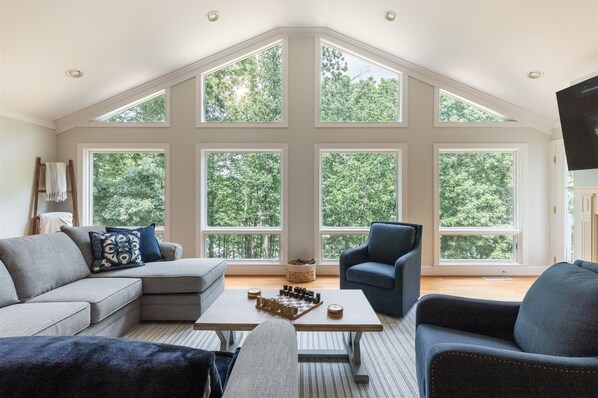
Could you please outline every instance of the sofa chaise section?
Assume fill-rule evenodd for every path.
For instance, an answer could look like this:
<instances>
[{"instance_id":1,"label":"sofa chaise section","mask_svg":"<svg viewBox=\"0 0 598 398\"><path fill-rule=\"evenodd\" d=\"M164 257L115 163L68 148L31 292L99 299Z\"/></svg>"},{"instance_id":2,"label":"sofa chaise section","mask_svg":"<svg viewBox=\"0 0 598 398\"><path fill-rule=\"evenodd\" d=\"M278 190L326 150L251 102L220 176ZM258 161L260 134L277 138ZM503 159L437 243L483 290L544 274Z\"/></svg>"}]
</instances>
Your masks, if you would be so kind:
<instances>
[{"instance_id":1,"label":"sofa chaise section","mask_svg":"<svg viewBox=\"0 0 598 398\"><path fill-rule=\"evenodd\" d=\"M178 244L167 242L159 242L163 261L149 262L143 266L99 273L92 275L93 279L132 278L139 278L142 282L142 290L143 294L140 299L140 319L147 321L196 321L224 290L224 276L227 265L224 259L192 258L181 259L182 253L182 247ZM93 254L89 238L89 231L105 232L105 227L101 226L71 227L62 226L61 230L65 232L76 244L89 266L93 261Z\"/></svg>"}]
</instances>

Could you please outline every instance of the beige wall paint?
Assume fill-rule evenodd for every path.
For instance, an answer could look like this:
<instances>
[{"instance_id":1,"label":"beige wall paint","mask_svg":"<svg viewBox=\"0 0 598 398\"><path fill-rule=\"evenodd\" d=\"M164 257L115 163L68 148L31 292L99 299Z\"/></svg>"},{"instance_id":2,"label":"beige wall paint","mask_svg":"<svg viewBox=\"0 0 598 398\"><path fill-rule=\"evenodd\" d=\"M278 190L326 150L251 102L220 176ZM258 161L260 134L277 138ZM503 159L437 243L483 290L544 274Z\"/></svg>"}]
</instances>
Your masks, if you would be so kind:
<instances>
[{"instance_id":1,"label":"beige wall paint","mask_svg":"<svg viewBox=\"0 0 598 398\"><path fill-rule=\"evenodd\" d=\"M169 143L171 158L171 186L170 239L184 245L185 256L194 256L197 238L196 191L196 143L237 143L250 145L254 143L287 143L289 152L288 169L289 186L288 215L289 257L295 258L303 255L304 248L308 248L309 256L313 255L315 230L314 199L315 192L314 159L314 145L320 143L407 143L408 166L406 170L408 183L404 198L407 202L405 221L420 223L424 225L423 256L424 272L446 274L454 272L485 273L474 268L466 269L432 268L434 228L433 175L434 143L474 142L485 143L506 142L529 143L529 202L524 210L529 216L529 265L540 268L508 268L506 273L537 272L549 264L549 205L550 195L549 188L550 136L531 128L522 127L502 128L434 128L433 121L434 87L412 78L408 82L408 128L314 128L315 72L315 39L311 36L291 36L289 43L289 128L199 128L195 127L196 101L195 80L191 79L172 87L171 128L99 128L85 127L75 128L59 135L57 143L57 156L61 159L77 159L77 145L83 143ZM330 269L321 268L318 272L334 272L334 267Z\"/></svg>"},{"instance_id":2,"label":"beige wall paint","mask_svg":"<svg viewBox=\"0 0 598 398\"><path fill-rule=\"evenodd\" d=\"M36 156L42 157L42 161L56 161L56 136L52 129L2 116L0 117L0 238L5 238L28 235L31 231L35 166ZM44 212L53 208L52 204L48 204L40 194L39 213Z\"/></svg>"}]
</instances>

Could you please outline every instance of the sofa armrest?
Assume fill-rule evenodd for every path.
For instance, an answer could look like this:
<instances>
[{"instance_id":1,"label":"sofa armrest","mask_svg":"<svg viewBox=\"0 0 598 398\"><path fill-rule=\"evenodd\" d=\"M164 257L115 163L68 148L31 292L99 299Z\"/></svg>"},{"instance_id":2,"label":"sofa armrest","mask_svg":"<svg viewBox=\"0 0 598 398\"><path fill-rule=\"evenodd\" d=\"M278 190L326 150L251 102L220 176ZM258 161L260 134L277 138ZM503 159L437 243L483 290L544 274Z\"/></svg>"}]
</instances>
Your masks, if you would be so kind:
<instances>
[{"instance_id":1,"label":"sofa armrest","mask_svg":"<svg viewBox=\"0 0 598 398\"><path fill-rule=\"evenodd\" d=\"M225 398L235 398L251 396L258 397L299 397L298 359L297 338L295 330L291 323L285 320L273 319L264 322L257 327L248 335L243 344L227 383L224 394Z\"/></svg>"},{"instance_id":2,"label":"sofa armrest","mask_svg":"<svg viewBox=\"0 0 598 398\"><path fill-rule=\"evenodd\" d=\"M520 302L506 302L476 299L444 295L428 295L420 298L416 312L416 327L420 324L426 324L499 338L513 341L514 326L520 307Z\"/></svg>"},{"instance_id":3,"label":"sofa armrest","mask_svg":"<svg viewBox=\"0 0 598 398\"><path fill-rule=\"evenodd\" d=\"M181 245L177 243L159 241L159 246L163 261L172 261L180 259L182 256L183 249Z\"/></svg>"},{"instance_id":4,"label":"sofa armrest","mask_svg":"<svg viewBox=\"0 0 598 398\"><path fill-rule=\"evenodd\" d=\"M503 398L514 397L557 397L574 396L579 397L594 396L598 390L598 357L562 357L542 355L484 347L453 344L439 344L431 355L426 370L425 394L420 395L428 397L499 397Z\"/></svg>"}]
</instances>

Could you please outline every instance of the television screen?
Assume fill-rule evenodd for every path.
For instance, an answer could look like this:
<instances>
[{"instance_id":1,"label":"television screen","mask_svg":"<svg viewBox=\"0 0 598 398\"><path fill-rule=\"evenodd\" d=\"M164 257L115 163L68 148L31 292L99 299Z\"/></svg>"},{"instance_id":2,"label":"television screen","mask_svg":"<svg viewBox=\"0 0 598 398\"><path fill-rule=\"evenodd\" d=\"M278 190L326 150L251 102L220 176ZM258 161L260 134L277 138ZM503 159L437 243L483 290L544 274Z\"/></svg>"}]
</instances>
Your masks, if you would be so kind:
<instances>
[{"instance_id":1,"label":"television screen","mask_svg":"<svg viewBox=\"0 0 598 398\"><path fill-rule=\"evenodd\" d=\"M596 76L567 88L556 93L562 131L567 161L569 170L598 169L598 76Z\"/></svg>"}]
</instances>

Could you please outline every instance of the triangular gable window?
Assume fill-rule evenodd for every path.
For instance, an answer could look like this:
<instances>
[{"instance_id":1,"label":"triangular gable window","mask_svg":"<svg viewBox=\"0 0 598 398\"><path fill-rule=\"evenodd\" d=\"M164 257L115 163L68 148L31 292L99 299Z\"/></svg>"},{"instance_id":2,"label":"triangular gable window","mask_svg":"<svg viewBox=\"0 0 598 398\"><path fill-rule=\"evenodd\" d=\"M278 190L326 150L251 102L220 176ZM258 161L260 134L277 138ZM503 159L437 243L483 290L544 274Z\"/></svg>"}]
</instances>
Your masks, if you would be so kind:
<instances>
[{"instance_id":1,"label":"triangular gable window","mask_svg":"<svg viewBox=\"0 0 598 398\"><path fill-rule=\"evenodd\" d=\"M510 122L514 121L497 112L487 108L443 90L439 90L439 122L444 123L495 123Z\"/></svg>"},{"instance_id":2,"label":"triangular gable window","mask_svg":"<svg viewBox=\"0 0 598 398\"><path fill-rule=\"evenodd\" d=\"M165 105L166 99L166 94L164 90L158 92L117 109L101 116L93 120L94 122L115 123L166 123L166 109Z\"/></svg>"},{"instance_id":3,"label":"triangular gable window","mask_svg":"<svg viewBox=\"0 0 598 398\"><path fill-rule=\"evenodd\" d=\"M202 75L203 90L202 101L202 123L283 123L283 45L280 41L274 45L255 53L250 54L234 63L225 65Z\"/></svg>"},{"instance_id":4,"label":"triangular gable window","mask_svg":"<svg viewBox=\"0 0 598 398\"><path fill-rule=\"evenodd\" d=\"M401 87L402 81L400 73L360 56L341 49L321 40L320 64L320 123L397 123L402 121L401 108Z\"/></svg>"}]
</instances>

